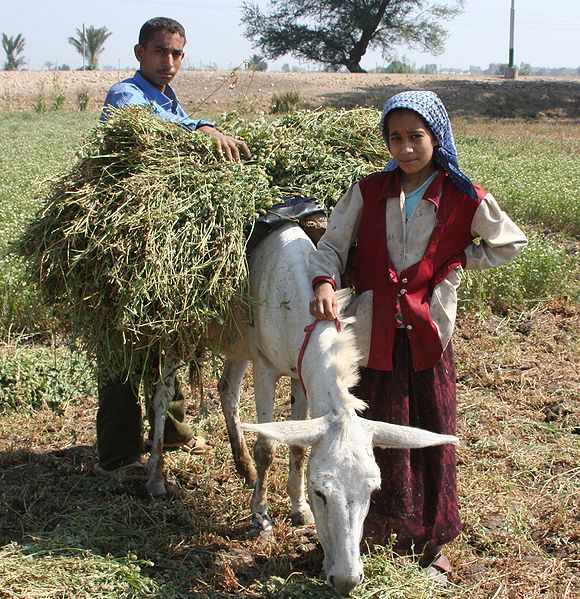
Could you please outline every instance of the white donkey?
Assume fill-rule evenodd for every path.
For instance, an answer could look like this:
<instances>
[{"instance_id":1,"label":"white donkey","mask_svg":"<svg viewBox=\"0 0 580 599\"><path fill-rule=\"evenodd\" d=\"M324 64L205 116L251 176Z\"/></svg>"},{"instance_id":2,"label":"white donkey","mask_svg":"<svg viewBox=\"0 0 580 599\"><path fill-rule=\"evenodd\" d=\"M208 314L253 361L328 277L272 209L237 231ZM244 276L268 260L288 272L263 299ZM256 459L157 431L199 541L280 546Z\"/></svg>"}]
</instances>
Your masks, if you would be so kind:
<instances>
[{"instance_id":1,"label":"white donkey","mask_svg":"<svg viewBox=\"0 0 580 599\"><path fill-rule=\"evenodd\" d=\"M312 290L307 268L309 256L316 248L298 225L288 223L264 239L253 252L249 260L251 295L254 303L252 322L239 322L238 342L228 345L229 334L222 334L219 349L228 359L218 387L238 472L252 483L256 474L251 465L241 429L258 432L254 451L257 474L252 506L254 532L272 528L267 509L267 471L272 462L276 440L290 445L288 490L291 501L291 518L294 523L314 522L324 553L324 568L327 582L337 593L348 594L363 578L360 542L372 492L380 486L380 473L373 456L373 447L415 448L457 442L455 437L364 419L356 414L366 405L347 391L357 382L357 365L367 363L372 300L369 293L361 296L349 330L338 331L335 322L322 321L315 325L303 350L300 373L298 369L305 327L312 323L309 306ZM253 361L254 387L258 424L241 424L238 413L241 382L249 365ZM155 428L156 436L150 462L149 492L162 493L161 453L164 410L159 409ZM291 421L272 423L276 382L281 375L291 376ZM304 496L304 462L307 447L311 448L308 470L308 494L313 513ZM168 360L164 369L165 385L171 385L176 364ZM155 403L163 404L165 390L160 381ZM301 380L308 395L306 399Z\"/></svg>"}]
</instances>

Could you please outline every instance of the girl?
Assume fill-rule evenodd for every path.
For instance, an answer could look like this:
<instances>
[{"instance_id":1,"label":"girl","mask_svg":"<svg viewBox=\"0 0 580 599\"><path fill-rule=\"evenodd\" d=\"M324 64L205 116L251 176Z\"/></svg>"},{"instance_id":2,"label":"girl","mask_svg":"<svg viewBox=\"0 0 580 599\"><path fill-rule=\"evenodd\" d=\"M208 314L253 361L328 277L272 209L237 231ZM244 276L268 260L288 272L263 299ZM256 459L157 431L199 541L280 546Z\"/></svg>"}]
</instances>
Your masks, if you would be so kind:
<instances>
[{"instance_id":1,"label":"girl","mask_svg":"<svg viewBox=\"0 0 580 599\"><path fill-rule=\"evenodd\" d=\"M393 96L384 107L380 128L392 158L383 171L370 175L352 186L336 206L310 266L315 291L310 313L318 319L336 319L337 313L333 272L343 272L350 247L356 243L355 289L357 293L373 290L373 315L369 360L354 394L368 402L367 418L418 427L440 433L455 434L456 424L456 395L454 362L450 338L454 328L461 269L496 267L514 258L527 244L525 235L498 206L492 195L474 183L460 171L448 115L438 95L428 91L408 91ZM461 532L457 496L455 447L443 446L418 450L374 450L382 475L381 491L374 495L365 524L365 534L375 542L386 545L392 534L396 535L395 549L400 552L419 551L420 563L430 576L444 584L451 567L441 548Z\"/></svg>"}]
</instances>

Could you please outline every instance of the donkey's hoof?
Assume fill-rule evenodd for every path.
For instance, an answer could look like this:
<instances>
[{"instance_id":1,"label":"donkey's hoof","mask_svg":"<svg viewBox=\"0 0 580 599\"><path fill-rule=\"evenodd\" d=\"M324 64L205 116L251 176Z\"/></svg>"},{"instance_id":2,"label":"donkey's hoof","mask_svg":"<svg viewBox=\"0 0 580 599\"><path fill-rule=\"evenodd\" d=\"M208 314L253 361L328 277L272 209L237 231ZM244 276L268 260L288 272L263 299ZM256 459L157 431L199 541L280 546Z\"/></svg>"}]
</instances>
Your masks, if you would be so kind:
<instances>
[{"instance_id":1,"label":"donkey's hoof","mask_svg":"<svg viewBox=\"0 0 580 599\"><path fill-rule=\"evenodd\" d=\"M251 471L243 472L239 471L239 475L243 478L246 488L251 489L255 489L256 484L257 480L257 476L255 470L253 472Z\"/></svg>"},{"instance_id":2,"label":"donkey's hoof","mask_svg":"<svg viewBox=\"0 0 580 599\"><path fill-rule=\"evenodd\" d=\"M235 463L236 470L239 476L243 479L245 484L247 488L254 489L256 484L257 476L256 470L253 465L249 461L241 460L236 460Z\"/></svg>"},{"instance_id":3,"label":"donkey's hoof","mask_svg":"<svg viewBox=\"0 0 580 599\"><path fill-rule=\"evenodd\" d=\"M310 508L308 507L304 509L290 513L289 517L291 522L293 526L298 526L311 525L315 522L313 514Z\"/></svg>"},{"instance_id":4,"label":"donkey's hoof","mask_svg":"<svg viewBox=\"0 0 580 599\"><path fill-rule=\"evenodd\" d=\"M251 489L255 489L256 483L256 479L255 477L247 476L249 477L244 477L245 483L246 488Z\"/></svg>"},{"instance_id":5,"label":"donkey's hoof","mask_svg":"<svg viewBox=\"0 0 580 599\"><path fill-rule=\"evenodd\" d=\"M253 514L253 521L248 533L248 537L252 539L268 540L273 537L273 520L266 514L258 514Z\"/></svg>"},{"instance_id":6,"label":"donkey's hoof","mask_svg":"<svg viewBox=\"0 0 580 599\"><path fill-rule=\"evenodd\" d=\"M167 493L166 487L164 481L148 481L145 486L148 493L154 497L161 497L166 495Z\"/></svg>"}]
</instances>

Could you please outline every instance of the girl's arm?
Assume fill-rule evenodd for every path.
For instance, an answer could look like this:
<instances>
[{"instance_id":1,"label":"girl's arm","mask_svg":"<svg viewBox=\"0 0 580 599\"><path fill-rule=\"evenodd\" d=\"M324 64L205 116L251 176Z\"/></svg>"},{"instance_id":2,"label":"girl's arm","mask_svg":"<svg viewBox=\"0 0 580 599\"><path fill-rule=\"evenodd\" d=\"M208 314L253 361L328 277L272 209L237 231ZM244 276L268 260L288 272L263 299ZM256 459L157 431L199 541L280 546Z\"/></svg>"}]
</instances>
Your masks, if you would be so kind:
<instances>
[{"instance_id":1,"label":"girl's arm","mask_svg":"<svg viewBox=\"0 0 580 599\"><path fill-rule=\"evenodd\" d=\"M318 243L316 252L311 253L309 267L310 277L313 283L314 295L310 305L310 313L318 319L333 319L337 317L335 296L336 282L341 274L345 269L349 251L355 240L360 222L363 202L358 183L350 188L337 204L331 214L326 231Z\"/></svg>"},{"instance_id":2,"label":"girl's arm","mask_svg":"<svg viewBox=\"0 0 580 599\"><path fill-rule=\"evenodd\" d=\"M522 231L499 206L494 197L489 192L481 202L472 221L471 230L473 235L480 238L479 242L473 242L465 249L466 259L466 268L475 269L491 268L507 263L516 257L524 248L527 244L527 239Z\"/></svg>"},{"instance_id":3,"label":"girl's arm","mask_svg":"<svg viewBox=\"0 0 580 599\"><path fill-rule=\"evenodd\" d=\"M311 280L319 280L320 277L334 279L345 270L349 251L356 238L362 212L363 201L358 182L349 189L336 205L331 214L326 231L318 243L316 252L311 256L309 268Z\"/></svg>"}]
</instances>

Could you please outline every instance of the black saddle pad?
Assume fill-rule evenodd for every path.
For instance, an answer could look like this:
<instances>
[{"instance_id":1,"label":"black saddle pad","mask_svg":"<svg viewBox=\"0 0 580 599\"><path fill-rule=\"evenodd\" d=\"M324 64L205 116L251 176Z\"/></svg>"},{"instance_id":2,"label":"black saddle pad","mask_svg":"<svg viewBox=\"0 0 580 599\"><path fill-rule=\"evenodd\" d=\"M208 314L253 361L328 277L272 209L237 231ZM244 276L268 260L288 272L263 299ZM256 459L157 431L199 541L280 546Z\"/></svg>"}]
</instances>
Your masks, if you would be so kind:
<instances>
[{"instance_id":1,"label":"black saddle pad","mask_svg":"<svg viewBox=\"0 0 580 599\"><path fill-rule=\"evenodd\" d=\"M317 215L326 214L326 210L324 206L320 204L318 198L308 198L292 196L284 198L284 202L274 205L264 214L259 216L255 222L247 243L246 248L247 255L251 254L260 241L261 241L270 233L288 222L298 222Z\"/></svg>"}]
</instances>

